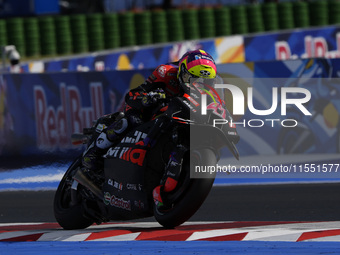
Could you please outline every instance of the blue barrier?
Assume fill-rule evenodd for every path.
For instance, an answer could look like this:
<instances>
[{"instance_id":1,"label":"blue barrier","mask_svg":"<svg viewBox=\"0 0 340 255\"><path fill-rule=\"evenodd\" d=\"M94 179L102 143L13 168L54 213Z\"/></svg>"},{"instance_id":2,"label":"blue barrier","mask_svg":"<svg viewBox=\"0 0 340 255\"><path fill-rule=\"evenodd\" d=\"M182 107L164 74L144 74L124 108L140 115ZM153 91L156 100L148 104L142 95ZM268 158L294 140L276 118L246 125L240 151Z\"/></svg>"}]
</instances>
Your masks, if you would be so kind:
<instances>
[{"instance_id":1,"label":"blue barrier","mask_svg":"<svg viewBox=\"0 0 340 255\"><path fill-rule=\"evenodd\" d=\"M59 1L57 0L51 0L47 1L43 0L13 0L9 1L1 1L1 4L3 8L0 10L0 17L8 17L15 16L13 17L26 16L36 15L55 14L59 14Z\"/></svg>"},{"instance_id":2,"label":"blue barrier","mask_svg":"<svg viewBox=\"0 0 340 255\"><path fill-rule=\"evenodd\" d=\"M340 58L340 27L335 26L334 26L320 28L299 29L288 31L282 31L274 33L268 33L261 35L250 35L244 37L244 41L246 61L260 61L275 60L300 59L324 57L327 58Z\"/></svg>"},{"instance_id":3,"label":"blue barrier","mask_svg":"<svg viewBox=\"0 0 340 255\"><path fill-rule=\"evenodd\" d=\"M123 71L76 73L28 74L6 75L2 76L0 100L1 105L0 132L0 155L10 156L14 154L20 155L53 154L63 153L76 150L70 143L71 133L82 132L82 128L92 126L92 121L105 114L120 110L124 101L124 95L129 89L142 83L151 70L141 71Z\"/></svg>"}]
</instances>

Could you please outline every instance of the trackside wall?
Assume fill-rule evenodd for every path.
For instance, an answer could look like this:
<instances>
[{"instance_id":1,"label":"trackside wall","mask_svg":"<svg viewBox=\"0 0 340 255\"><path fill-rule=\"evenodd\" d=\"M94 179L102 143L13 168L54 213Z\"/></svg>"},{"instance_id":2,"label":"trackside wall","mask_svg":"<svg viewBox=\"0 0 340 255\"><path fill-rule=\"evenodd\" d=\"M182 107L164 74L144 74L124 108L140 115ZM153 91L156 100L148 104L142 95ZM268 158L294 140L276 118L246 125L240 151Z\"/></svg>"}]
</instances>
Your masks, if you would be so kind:
<instances>
[{"instance_id":1,"label":"trackside wall","mask_svg":"<svg viewBox=\"0 0 340 255\"><path fill-rule=\"evenodd\" d=\"M123 104L124 95L129 89L142 83L153 69L142 69L144 70L89 72L47 73L31 74L7 74L0 76L0 155L3 160L10 156L45 155L71 155L79 152L78 147L71 146L70 135L75 132L80 132L82 128L90 126L93 120L102 115L120 110ZM305 79L338 77L340 65L340 59L305 59L298 60L255 62L250 62L218 65L218 70L224 78L238 78L245 81L245 86L252 86L250 78L268 78L265 80L276 78L304 78L304 84L300 83L279 86L297 86L304 87L310 90L314 99L322 98L334 106L329 114L323 108L317 122L308 123L311 130L316 130L317 146L307 149L301 153L334 153L338 151L339 135L340 97L330 98L331 90L340 95L340 84L333 84L331 89L327 85L309 86ZM241 140L238 146L241 155L272 154L277 154L282 128L279 124L273 128L266 126L255 129L250 129L237 124L241 136ZM278 85L269 83L259 89L261 97L255 97L254 100L260 102L271 102L271 88ZM242 124L244 119L254 118L247 109L244 116L237 116L235 120ZM309 104L310 110L314 111L318 106ZM334 120L331 124L327 122L330 118ZM308 120L300 119L302 123ZM314 129L313 125L319 128ZM258 115L257 119L262 119Z\"/></svg>"}]
</instances>

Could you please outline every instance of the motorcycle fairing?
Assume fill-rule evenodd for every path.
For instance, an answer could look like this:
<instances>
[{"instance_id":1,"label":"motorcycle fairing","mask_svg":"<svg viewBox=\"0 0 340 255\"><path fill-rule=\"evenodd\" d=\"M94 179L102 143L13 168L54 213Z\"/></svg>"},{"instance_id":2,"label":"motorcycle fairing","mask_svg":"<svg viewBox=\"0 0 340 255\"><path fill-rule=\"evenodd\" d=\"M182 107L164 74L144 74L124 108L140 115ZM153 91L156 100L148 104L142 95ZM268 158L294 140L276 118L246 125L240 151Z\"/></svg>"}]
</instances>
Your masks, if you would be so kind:
<instances>
[{"instance_id":1,"label":"motorcycle fairing","mask_svg":"<svg viewBox=\"0 0 340 255\"><path fill-rule=\"evenodd\" d=\"M141 146L138 142L142 141L145 136L154 124L154 120L144 124L131 131L122 139L120 143L110 148L104 158L105 181L103 186L104 202L111 219L132 219L152 216L153 204L151 193L154 187L158 185L164 173L165 166L168 161L167 157L174 145L170 140L169 134L164 133L158 137L152 148Z\"/></svg>"},{"instance_id":2,"label":"motorcycle fairing","mask_svg":"<svg viewBox=\"0 0 340 255\"><path fill-rule=\"evenodd\" d=\"M136 218L136 215L141 216L148 213L150 207L144 185L144 175L145 167L117 158L107 158L104 165L105 177L105 182L103 186L103 193L104 195L103 200L106 207L111 218L117 219L131 219ZM121 171L117 171L118 168Z\"/></svg>"}]
</instances>

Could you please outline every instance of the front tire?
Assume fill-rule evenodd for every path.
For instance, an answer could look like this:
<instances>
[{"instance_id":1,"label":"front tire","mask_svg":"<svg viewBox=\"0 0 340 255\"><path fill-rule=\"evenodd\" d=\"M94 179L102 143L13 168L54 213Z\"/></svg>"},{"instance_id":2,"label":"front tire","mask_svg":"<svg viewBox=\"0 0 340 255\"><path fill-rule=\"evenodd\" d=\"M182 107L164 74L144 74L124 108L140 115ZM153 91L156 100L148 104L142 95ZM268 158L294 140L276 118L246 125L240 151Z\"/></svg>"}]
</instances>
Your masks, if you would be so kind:
<instances>
[{"instance_id":1,"label":"front tire","mask_svg":"<svg viewBox=\"0 0 340 255\"><path fill-rule=\"evenodd\" d=\"M68 230L79 229L83 229L88 227L94 223L94 221L84 216L83 209L79 200L75 205L71 198L71 186L73 182L72 178L77 170L80 165L81 167L81 156L73 162L64 175L59 185L55 194L54 201L54 214L57 221L62 228ZM79 183L78 186L79 189Z\"/></svg>"},{"instance_id":2,"label":"front tire","mask_svg":"<svg viewBox=\"0 0 340 255\"><path fill-rule=\"evenodd\" d=\"M216 166L217 161L215 153L209 149L203 149L198 151L194 151L193 154L195 158L191 164L186 159L183 163L183 169L182 171L184 175L183 177L189 182L185 190L181 191L182 192L181 196L173 205L171 209L165 209L163 210L154 206L154 214L155 218L160 224L166 228L173 228L180 225L186 221L193 216L203 203L208 195L212 187L216 174L205 173L204 176L202 175L200 179L190 179L190 166L198 165L203 166ZM180 183L184 184L185 180L179 181L179 186L180 186ZM184 187L178 187L177 186L176 190L183 188Z\"/></svg>"}]
</instances>

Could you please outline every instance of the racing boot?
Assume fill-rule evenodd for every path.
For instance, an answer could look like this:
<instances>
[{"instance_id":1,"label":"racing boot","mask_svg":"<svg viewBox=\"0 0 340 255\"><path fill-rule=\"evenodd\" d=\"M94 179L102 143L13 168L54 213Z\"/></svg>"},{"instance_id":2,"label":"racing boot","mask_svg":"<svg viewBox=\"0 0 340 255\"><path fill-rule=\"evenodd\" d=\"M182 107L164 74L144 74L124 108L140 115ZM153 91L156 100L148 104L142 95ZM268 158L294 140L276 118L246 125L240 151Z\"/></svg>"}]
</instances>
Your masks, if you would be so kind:
<instances>
[{"instance_id":1,"label":"racing boot","mask_svg":"<svg viewBox=\"0 0 340 255\"><path fill-rule=\"evenodd\" d=\"M178 180L181 172L184 153L188 150L184 147L185 146L179 145L174 151L170 153L169 160L167 166L166 166L164 175L160 183L160 185L153 189L153 198L156 206L159 207L166 205L166 201L163 198L165 193L167 193L173 191L177 186Z\"/></svg>"}]
</instances>

